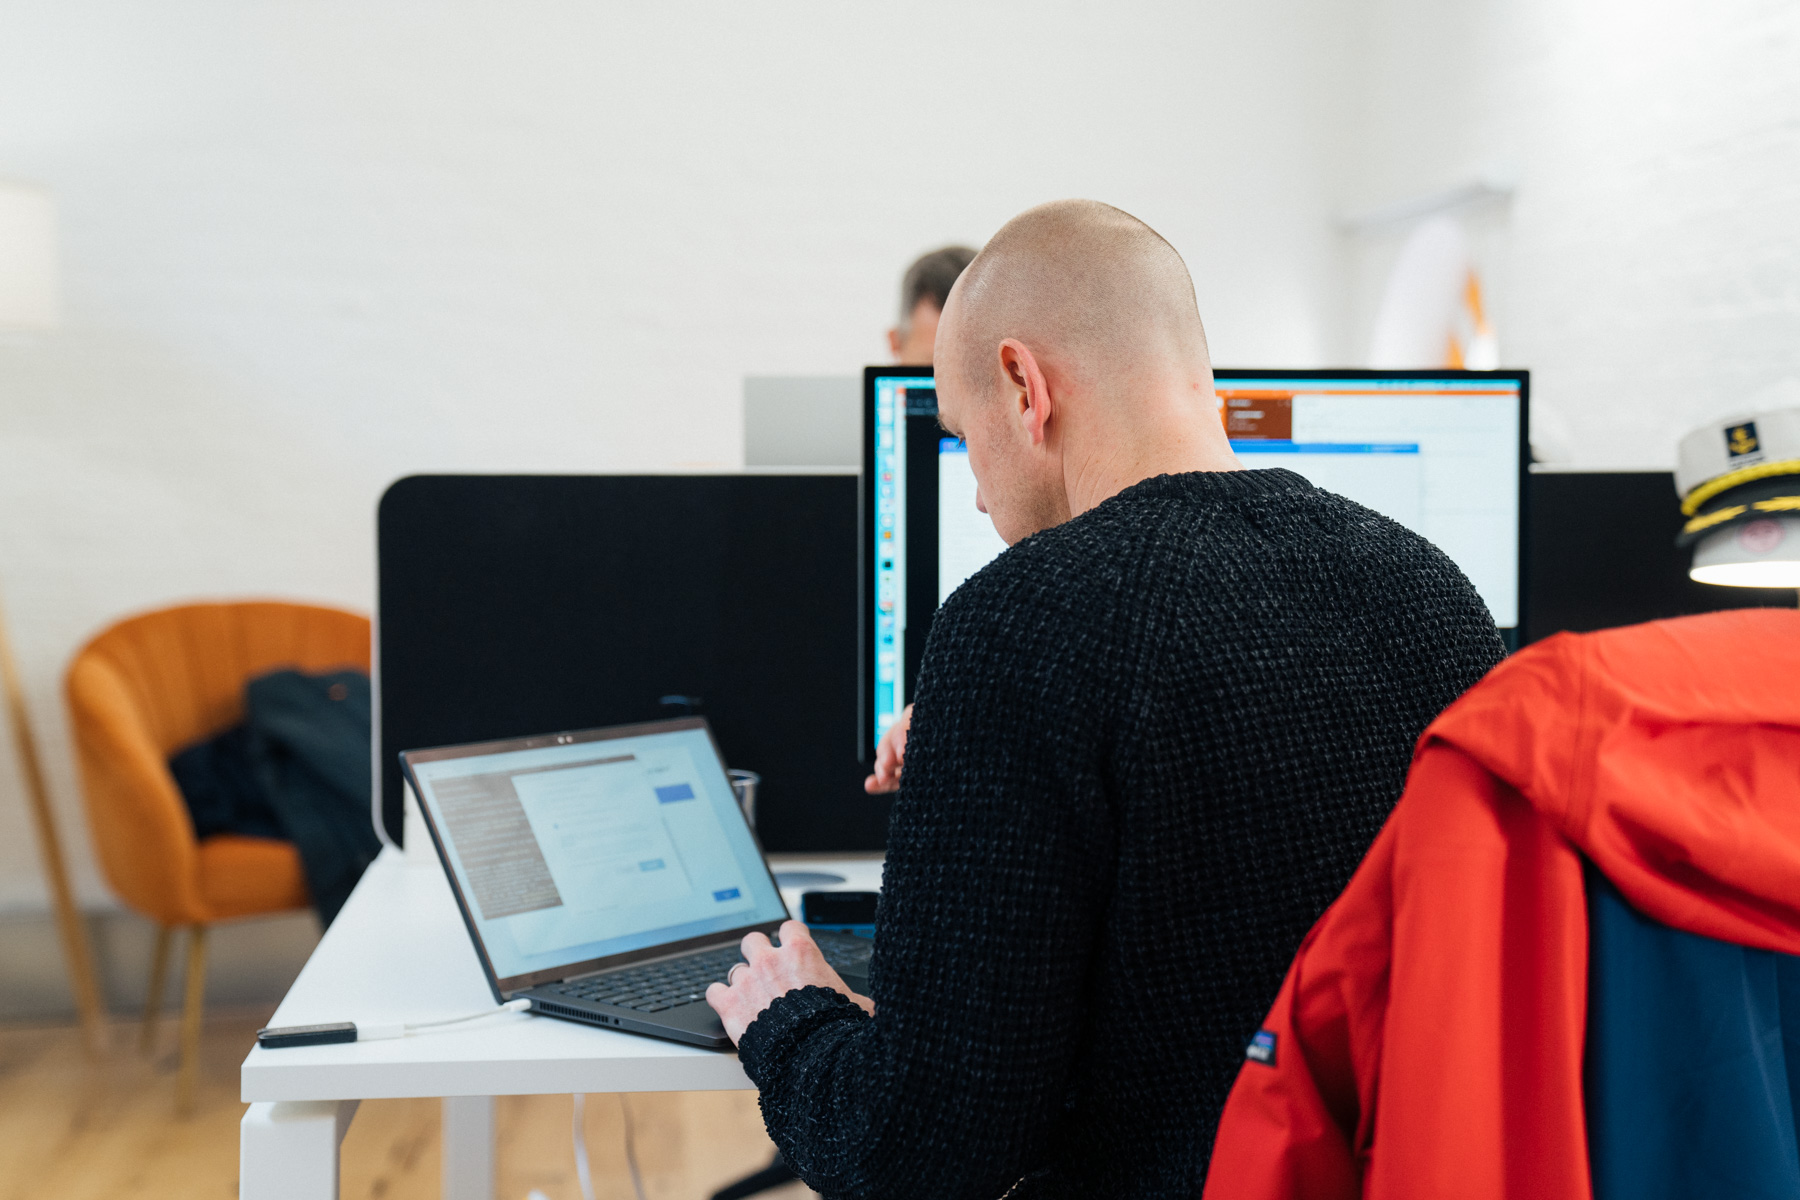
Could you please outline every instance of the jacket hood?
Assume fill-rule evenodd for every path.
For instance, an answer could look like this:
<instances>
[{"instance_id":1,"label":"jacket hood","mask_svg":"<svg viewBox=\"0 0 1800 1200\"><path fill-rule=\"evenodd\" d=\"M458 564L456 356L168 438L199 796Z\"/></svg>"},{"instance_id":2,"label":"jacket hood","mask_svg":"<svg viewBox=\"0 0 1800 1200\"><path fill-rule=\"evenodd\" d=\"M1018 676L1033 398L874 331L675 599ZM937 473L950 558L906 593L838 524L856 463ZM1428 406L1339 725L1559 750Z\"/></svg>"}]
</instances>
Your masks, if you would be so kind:
<instances>
[{"instance_id":1,"label":"jacket hood","mask_svg":"<svg viewBox=\"0 0 1800 1200\"><path fill-rule=\"evenodd\" d=\"M1748 608L1583 635L1561 633L1514 655L1441 715L1421 737L1420 752L1434 742L1450 744L1516 789L1644 913L1666 924L1719 939L1792 954L1800 952L1800 683L1800 611Z\"/></svg>"}]
</instances>

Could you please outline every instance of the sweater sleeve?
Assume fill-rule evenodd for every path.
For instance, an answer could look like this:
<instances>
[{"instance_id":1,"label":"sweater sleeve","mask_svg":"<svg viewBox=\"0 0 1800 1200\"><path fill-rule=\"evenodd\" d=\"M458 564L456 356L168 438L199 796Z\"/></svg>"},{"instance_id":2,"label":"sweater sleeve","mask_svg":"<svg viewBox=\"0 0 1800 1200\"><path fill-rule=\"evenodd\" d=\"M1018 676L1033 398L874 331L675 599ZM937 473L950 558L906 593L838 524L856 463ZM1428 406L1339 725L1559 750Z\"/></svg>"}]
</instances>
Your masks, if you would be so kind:
<instances>
[{"instance_id":1,"label":"sweater sleeve","mask_svg":"<svg viewBox=\"0 0 1800 1200\"><path fill-rule=\"evenodd\" d=\"M935 620L915 707L902 786L893 812L871 978L876 1011L872 1019L837 994L810 987L777 1000L749 1027L739 1049L746 1070L759 1089L767 1127L786 1160L812 1188L834 1197L996 1197L1043 1165L1074 1094L1074 1064L1088 1028L1099 939L1114 869L1114 819L1105 791L1101 734L1111 705L1083 664L1080 639L1098 636L1093 617L1046 611L1043 597L1014 571L988 574L954 595Z\"/></svg>"}]
</instances>

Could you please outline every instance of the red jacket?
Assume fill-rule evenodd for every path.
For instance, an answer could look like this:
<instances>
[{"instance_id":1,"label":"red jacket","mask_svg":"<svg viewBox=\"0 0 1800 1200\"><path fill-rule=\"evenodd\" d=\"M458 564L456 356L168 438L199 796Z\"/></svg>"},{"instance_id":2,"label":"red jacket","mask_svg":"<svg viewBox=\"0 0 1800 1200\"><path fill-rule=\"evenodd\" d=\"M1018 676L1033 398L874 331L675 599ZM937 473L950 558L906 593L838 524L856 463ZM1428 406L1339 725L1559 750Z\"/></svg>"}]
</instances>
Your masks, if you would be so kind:
<instances>
[{"instance_id":1,"label":"red jacket","mask_svg":"<svg viewBox=\"0 0 1800 1200\"><path fill-rule=\"evenodd\" d=\"M1403 797L1347 889L1305 938L1263 1028L1274 1035L1273 1065L1247 1061L1223 1110L1205 1192L1207 1200L1496 1198L1587 1200L1590 1186L1581 1092L1587 969L1587 913L1580 856L1585 854L1639 911L1671 927L1743 945L1800 955L1800 612L1764 609L1712 614L1584 635L1559 635L1514 655L1441 715L1422 736Z\"/></svg>"}]
</instances>

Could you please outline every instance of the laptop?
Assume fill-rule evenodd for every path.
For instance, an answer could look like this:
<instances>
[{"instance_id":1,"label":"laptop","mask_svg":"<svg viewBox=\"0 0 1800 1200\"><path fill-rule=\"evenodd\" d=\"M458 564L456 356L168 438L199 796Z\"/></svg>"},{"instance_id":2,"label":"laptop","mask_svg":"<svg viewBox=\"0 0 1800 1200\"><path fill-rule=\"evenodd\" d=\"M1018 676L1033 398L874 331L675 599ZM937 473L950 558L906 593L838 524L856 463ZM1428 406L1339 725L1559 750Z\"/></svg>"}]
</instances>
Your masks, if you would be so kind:
<instances>
[{"instance_id":1,"label":"laptop","mask_svg":"<svg viewBox=\"0 0 1800 1200\"><path fill-rule=\"evenodd\" d=\"M738 943L751 930L773 935L790 914L730 785L715 738L703 717L403 752L400 759L497 1002L525 998L544 1015L712 1048L731 1046L703 992L741 960ZM867 992L870 939L822 930L815 936L825 956L853 990Z\"/></svg>"}]
</instances>

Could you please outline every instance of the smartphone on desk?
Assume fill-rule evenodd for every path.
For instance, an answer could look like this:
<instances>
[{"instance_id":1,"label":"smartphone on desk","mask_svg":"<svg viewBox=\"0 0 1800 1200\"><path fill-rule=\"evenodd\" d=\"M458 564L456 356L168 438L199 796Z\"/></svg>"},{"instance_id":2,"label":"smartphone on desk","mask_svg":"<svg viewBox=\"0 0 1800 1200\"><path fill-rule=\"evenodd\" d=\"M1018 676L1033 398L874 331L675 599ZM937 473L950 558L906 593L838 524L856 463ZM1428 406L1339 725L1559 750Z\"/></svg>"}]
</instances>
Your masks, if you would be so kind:
<instances>
[{"instance_id":1,"label":"smartphone on desk","mask_svg":"<svg viewBox=\"0 0 1800 1200\"><path fill-rule=\"evenodd\" d=\"M801 895L801 919L810 929L846 933L866 938L873 938L880 892L871 891L807 891Z\"/></svg>"}]
</instances>

